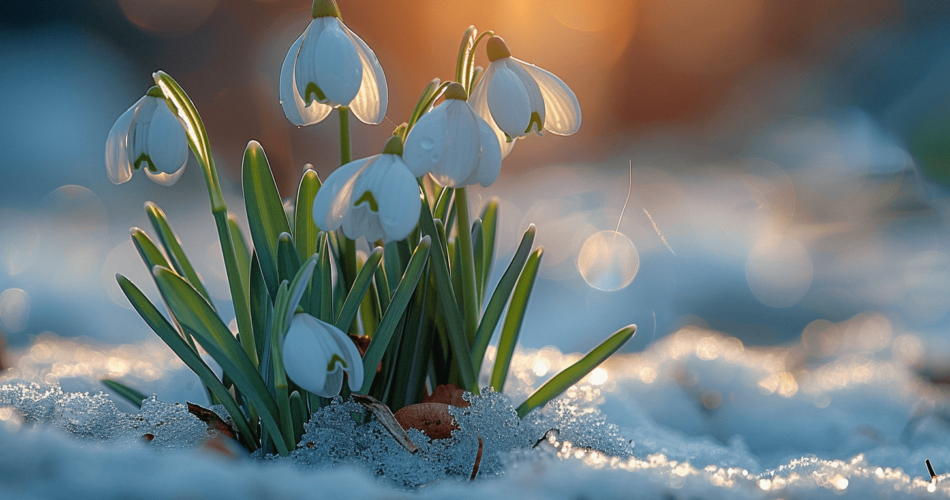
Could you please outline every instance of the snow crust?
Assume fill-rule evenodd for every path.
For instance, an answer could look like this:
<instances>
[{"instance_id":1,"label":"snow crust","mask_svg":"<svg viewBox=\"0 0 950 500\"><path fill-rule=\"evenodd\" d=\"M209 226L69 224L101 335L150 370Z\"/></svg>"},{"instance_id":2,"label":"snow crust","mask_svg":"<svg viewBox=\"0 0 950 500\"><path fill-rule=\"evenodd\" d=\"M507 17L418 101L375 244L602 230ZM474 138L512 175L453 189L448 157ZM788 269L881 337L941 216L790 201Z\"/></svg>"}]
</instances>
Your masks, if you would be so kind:
<instances>
[{"instance_id":1,"label":"snow crust","mask_svg":"<svg viewBox=\"0 0 950 500\"><path fill-rule=\"evenodd\" d=\"M835 326L824 340L836 344L833 356L807 342L784 347L752 348L725 334L690 326L654 343L644 352L617 356L541 410L519 420L513 407L548 377L580 357L551 348L518 351L504 395L487 390L478 396L467 395L473 406L452 410L459 427L448 440L430 440L419 431L408 431L419 452L410 455L356 403L337 400L315 413L296 452L287 458L253 458L225 445L181 404L151 396L139 411L123 411L102 392L66 392L56 384L38 384L22 375L35 372L37 380L49 374L31 365L29 351L19 359L17 380L8 375L0 383L0 498L298 498L321 497L380 498L803 498L925 498L950 496L949 474L931 480L923 461L930 458L939 474L950 466L950 412L942 389L917 375L929 361L924 339L910 333L896 334L887 317L865 313ZM469 481L481 438L484 449L475 481ZM167 368L171 377L183 377L178 368ZM45 359L51 370L57 361Z\"/></svg>"}]
</instances>

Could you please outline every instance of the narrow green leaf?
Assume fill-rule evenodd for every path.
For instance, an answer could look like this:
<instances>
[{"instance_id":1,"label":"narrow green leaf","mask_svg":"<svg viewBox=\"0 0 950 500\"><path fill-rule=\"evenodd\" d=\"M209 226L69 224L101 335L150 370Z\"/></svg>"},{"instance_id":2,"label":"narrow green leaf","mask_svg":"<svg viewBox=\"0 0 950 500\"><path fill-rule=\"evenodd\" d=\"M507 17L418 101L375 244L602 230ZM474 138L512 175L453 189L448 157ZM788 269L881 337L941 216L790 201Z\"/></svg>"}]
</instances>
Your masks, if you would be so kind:
<instances>
[{"instance_id":1,"label":"narrow green leaf","mask_svg":"<svg viewBox=\"0 0 950 500\"><path fill-rule=\"evenodd\" d=\"M464 85L471 80L471 69L468 62L474 46L477 32L475 26L469 26L463 35L458 53L455 81Z\"/></svg>"},{"instance_id":2,"label":"narrow green leaf","mask_svg":"<svg viewBox=\"0 0 950 500\"><path fill-rule=\"evenodd\" d=\"M295 391L290 394L290 404L293 427L294 435L294 444L299 443L304 433L304 424L308 421L306 408L302 396L298 391Z\"/></svg>"},{"instance_id":3,"label":"narrow green leaf","mask_svg":"<svg viewBox=\"0 0 950 500\"><path fill-rule=\"evenodd\" d=\"M346 298L340 313L335 322L336 327L345 332L348 331L355 318L362 300L368 289L377 267L383 254L382 248L375 248L368 257L366 262L358 274L355 281Z\"/></svg>"},{"instance_id":4,"label":"narrow green leaf","mask_svg":"<svg viewBox=\"0 0 950 500\"><path fill-rule=\"evenodd\" d=\"M497 198L491 198L481 214L483 241L482 287L479 291L479 297L483 302L485 298L485 294L491 274L491 271L494 264L494 256L496 245L496 237L498 218L498 210L499 202Z\"/></svg>"},{"instance_id":5,"label":"narrow green leaf","mask_svg":"<svg viewBox=\"0 0 950 500\"><path fill-rule=\"evenodd\" d=\"M377 291L378 299L378 303L381 311L385 311L388 306L391 299L391 295L385 262L385 249L384 254L383 265L377 266L374 278L375 287Z\"/></svg>"},{"instance_id":6,"label":"narrow green leaf","mask_svg":"<svg viewBox=\"0 0 950 500\"><path fill-rule=\"evenodd\" d=\"M163 297L176 316L185 331L192 335L232 379L235 385L250 401L258 410L265 428L274 436L281 435L277 405L252 362L227 327L207 304L188 283L167 268L156 267L153 272ZM288 450L280 440L275 441L280 455L288 455Z\"/></svg>"},{"instance_id":7,"label":"narrow green leaf","mask_svg":"<svg viewBox=\"0 0 950 500\"><path fill-rule=\"evenodd\" d=\"M270 295L275 298L279 280L277 256L279 234L291 232L270 166L262 147L255 141L250 141L244 153L242 173L243 185L248 221L252 237Z\"/></svg>"},{"instance_id":8,"label":"narrow green leaf","mask_svg":"<svg viewBox=\"0 0 950 500\"><path fill-rule=\"evenodd\" d=\"M265 359L263 355L264 351L265 339L269 330L272 319L273 311L273 307L261 270L256 251L253 253L250 274L250 308L252 319L252 327L254 334L256 351L259 360Z\"/></svg>"},{"instance_id":9,"label":"narrow green leaf","mask_svg":"<svg viewBox=\"0 0 950 500\"><path fill-rule=\"evenodd\" d=\"M484 274L483 270L484 262L484 238L482 224L481 220L477 218L472 222L472 240L474 264L475 294L478 309L480 310L484 294Z\"/></svg>"},{"instance_id":10,"label":"narrow green leaf","mask_svg":"<svg viewBox=\"0 0 950 500\"><path fill-rule=\"evenodd\" d=\"M116 381L109 379L101 379L100 382L108 388L138 408L141 408L143 401L147 399L147 396L140 392Z\"/></svg>"},{"instance_id":11,"label":"narrow green leaf","mask_svg":"<svg viewBox=\"0 0 950 500\"><path fill-rule=\"evenodd\" d=\"M450 209L453 204L454 198L455 190L450 188L443 188L439 194L436 204L432 213L434 219L445 221L446 220Z\"/></svg>"},{"instance_id":12,"label":"narrow green leaf","mask_svg":"<svg viewBox=\"0 0 950 500\"><path fill-rule=\"evenodd\" d=\"M301 263L295 247L294 242L290 234L285 232L280 234L277 241L277 260L278 278L281 283L283 280L291 281L300 268Z\"/></svg>"},{"instance_id":13,"label":"narrow green leaf","mask_svg":"<svg viewBox=\"0 0 950 500\"><path fill-rule=\"evenodd\" d=\"M319 319L326 322L331 323L333 318L334 301L333 296L333 290L330 255L329 233L322 233L325 235L319 248L319 266L321 279L320 290L320 312Z\"/></svg>"},{"instance_id":14,"label":"narrow green leaf","mask_svg":"<svg viewBox=\"0 0 950 500\"><path fill-rule=\"evenodd\" d=\"M532 410L542 406L559 395L568 388L580 380L607 358L622 347L636 333L636 325L629 325L617 331L589 352L581 359L569 367L563 370L546 382L538 389L523 403L517 409L518 415L522 418Z\"/></svg>"},{"instance_id":15,"label":"narrow green leaf","mask_svg":"<svg viewBox=\"0 0 950 500\"><path fill-rule=\"evenodd\" d=\"M241 275L226 212L218 211L213 214L224 261L229 289L235 314L235 318L240 336L241 345L247 357L256 369L259 359L257 355L248 301Z\"/></svg>"},{"instance_id":16,"label":"narrow green leaf","mask_svg":"<svg viewBox=\"0 0 950 500\"><path fill-rule=\"evenodd\" d=\"M472 350L472 358L475 364L475 373L480 373L485 353L495 329L514 288L520 274L530 254L536 232L536 228L532 223L524 234L520 244L508 267L497 285L485 310L475 338Z\"/></svg>"},{"instance_id":17,"label":"narrow green leaf","mask_svg":"<svg viewBox=\"0 0 950 500\"><path fill-rule=\"evenodd\" d=\"M157 205L149 201L145 205L145 211L169 260L169 262L180 275L185 277L194 288L211 304L210 296L197 273L194 269L182 248L180 240L170 226L164 213Z\"/></svg>"},{"instance_id":18,"label":"narrow green leaf","mask_svg":"<svg viewBox=\"0 0 950 500\"><path fill-rule=\"evenodd\" d=\"M283 334L290 322L302 297L306 291L313 272L316 266L318 257L315 255L309 258L293 277L292 281L289 284L288 298L287 303L283 305L284 309L278 309L275 304L275 318L280 318L283 322L284 327L280 334Z\"/></svg>"},{"instance_id":19,"label":"narrow green leaf","mask_svg":"<svg viewBox=\"0 0 950 500\"><path fill-rule=\"evenodd\" d=\"M249 300L250 274L250 251L245 240L243 233L240 228L237 217L234 213L228 212L227 217L232 241L235 251L235 255L238 269L245 294L245 301Z\"/></svg>"},{"instance_id":20,"label":"narrow green leaf","mask_svg":"<svg viewBox=\"0 0 950 500\"><path fill-rule=\"evenodd\" d=\"M293 425L289 397L288 381L282 360L282 353L280 349L280 344L287 327L288 322L284 319L290 306L290 294L287 280L281 282L275 302L275 320L272 326L270 337L270 351L273 368L275 397L280 417L282 435L280 435L288 449L292 450L296 447L293 438ZM278 441L275 434L275 441Z\"/></svg>"},{"instance_id":21,"label":"narrow green leaf","mask_svg":"<svg viewBox=\"0 0 950 500\"><path fill-rule=\"evenodd\" d=\"M384 257L383 262L389 290L394 290L397 286L399 277L403 275L405 270L404 262L401 259L398 242L390 242L385 244L384 249Z\"/></svg>"},{"instance_id":22,"label":"narrow green leaf","mask_svg":"<svg viewBox=\"0 0 950 500\"><path fill-rule=\"evenodd\" d=\"M363 359L364 369L364 382L358 394L367 394L371 387L379 364L390 343L394 332L399 323L423 272L425 264L430 252L431 241L430 237L424 237L420 242L410 260L405 273L394 291L392 301L383 316Z\"/></svg>"},{"instance_id":23,"label":"narrow green leaf","mask_svg":"<svg viewBox=\"0 0 950 500\"><path fill-rule=\"evenodd\" d=\"M426 85L410 116L410 118L407 124L409 129L410 129L427 110L432 101L433 102L440 87L440 80L436 78Z\"/></svg>"},{"instance_id":24,"label":"narrow green leaf","mask_svg":"<svg viewBox=\"0 0 950 500\"><path fill-rule=\"evenodd\" d=\"M210 392L218 398L231 416L237 428L242 444L250 451L254 451L257 447L254 436L250 426L233 397L213 372L201 358L196 351L189 347L174 328L137 287L124 276L117 274L116 278L123 292L136 310L149 326L198 377L203 382Z\"/></svg>"},{"instance_id":25,"label":"narrow green leaf","mask_svg":"<svg viewBox=\"0 0 950 500\"><path fill-rule=\"evenodd\" d=\"M496 392L502 392L516 344L519 336L525 313L533 286L538 270L543 252L543 248L538 248L529 257L519 277L509 304L498 345L497 354L491 378L491 384Z\"/></svg>"},{"instance_id":26,"label":"narrow green leaf","mask_svg":"<svg viewBox=\"0 0 950 500\"><path fill-rule=\"evenodd\" d=\"M294 239L298 256L304 260L317 252L317 238L320 230L314 222L312 212L313 201L321 186L321 182L316 172L308 167L301 178L298 188L295 206L295 218Z\"/></svg>"},{"instance_id":27,"label":"narrow green leaf","mask_svg":"<svg viewBox=\"0 0 950 500\"><path fill-rule=\"evenodd\" d=\"M469 345L453 291L442 243L429 209L428 201L423 201L420 219L420 225L424 234L433 239L432 250L433 254L430 260L436 281L435 288L439 298L440 309L442 313L441 318L444 322L455 360L458 365L460 378L464 389L478 395L477 379L474 372Z\"/></svg>"}]
</instances>

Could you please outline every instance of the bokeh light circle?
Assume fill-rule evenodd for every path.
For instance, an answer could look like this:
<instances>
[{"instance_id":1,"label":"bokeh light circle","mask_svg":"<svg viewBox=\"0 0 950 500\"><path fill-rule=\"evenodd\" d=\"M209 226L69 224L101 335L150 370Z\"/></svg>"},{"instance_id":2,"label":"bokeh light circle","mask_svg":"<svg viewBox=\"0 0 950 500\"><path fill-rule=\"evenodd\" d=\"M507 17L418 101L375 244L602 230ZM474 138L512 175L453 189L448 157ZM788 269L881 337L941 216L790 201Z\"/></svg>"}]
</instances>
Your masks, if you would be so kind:
<instances>
[{"instance_id":1,"label":"bokeh light circle","mask_svg":"<svg viewBox=\"0 0 950 500\"><path fill-rule=\"evenodd\" d=\"M17 288L10 288L0 293L0 324L5 332L12 333L16 333L25 330L30 315L31 299L30 295L24 290Z\"/></svg>"},{"instance_id":2,"label":"bokeh light circle","mask_svg":"<svg viewBox=\"0 0 950 500\"><path fill-rule=\"evenodd\" d=\"M594 234L587 239L580 250L577 260L577 267L582 277L591 287L605 291L613 291L621 289L630 284L637 274L639 267L639 255L632 241L624 234L611 230L605 230Z\"/></svg>"},{"instance_id":3,"label":"bokeh light circle","mask_svg":"<svg viewBox=\"0 0 950 500\"><path fill-rule=\"evenodd\" d=\"M760 302L773 307L788 307L798 303L811 286L814 271L810 256L802 244L796 240L783 236L771 236L762 240L751 250L746 262L746 277L750 288Z\"/></svg>"}]
</instances>

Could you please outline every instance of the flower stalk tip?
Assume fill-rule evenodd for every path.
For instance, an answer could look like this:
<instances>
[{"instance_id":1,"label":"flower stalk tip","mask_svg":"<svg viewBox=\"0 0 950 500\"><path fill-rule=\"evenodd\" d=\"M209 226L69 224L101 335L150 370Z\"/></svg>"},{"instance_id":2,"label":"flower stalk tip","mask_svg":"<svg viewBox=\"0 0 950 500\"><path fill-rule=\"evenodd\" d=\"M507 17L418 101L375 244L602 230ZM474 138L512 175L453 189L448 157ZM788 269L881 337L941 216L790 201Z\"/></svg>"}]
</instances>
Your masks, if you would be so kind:
<instances>
[{"instance_id":1,"label":"flower stalk tip","mask_svg":"<svg viewBox=\"0 0 950 500\"><path fill-rule=\"evenodd\" d=\"M402 156L403 152L403 142L401 136L395 135L388 139L383 149L382 154L390 154L395 155Z\"/></svg>"},{"instance_id":2,"label":"flower stalk tip","mask_svg":"<svg viewBox=\"0 0 950 500\"><path fill-rule=\"evenodd\" d=\"M486 43L486 51L490 62L504 58L511 57L511 52L504 40L498 36L492 36Z\"/></svg>"},{"instance_id":3,"label":"flower stalk tip","mask_svg":"<svg viewBox=\"0 0 950 500\"><path fill-rule=\"evenodd\" d=\"M316 19L320 17L332 17L341 18L341 14L338 6L335 0L314 0L312 6L312 17Z\"/></svg>"},{"instance_id":4,"label":"flower stalk tip","mask_svg":"<svg viewBox=\"0 0 950 500\"><path fill-rule=\"evenodd\" d=\"M455 99L465 101L468 99L468 95L463 85L459 83L455 82L450 82L446 88L444 95L445 99Z\"/></svg>"}]
</instances>

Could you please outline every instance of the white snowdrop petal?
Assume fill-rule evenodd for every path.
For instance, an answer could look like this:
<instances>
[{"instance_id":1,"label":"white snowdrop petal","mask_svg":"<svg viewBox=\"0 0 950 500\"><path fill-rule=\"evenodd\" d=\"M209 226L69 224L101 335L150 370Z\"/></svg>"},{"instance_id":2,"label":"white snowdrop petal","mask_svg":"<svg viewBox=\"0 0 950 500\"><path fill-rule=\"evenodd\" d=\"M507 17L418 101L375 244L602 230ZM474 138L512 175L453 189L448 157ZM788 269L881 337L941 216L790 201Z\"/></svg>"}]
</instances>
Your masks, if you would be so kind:
<instances>
[{"instance_id":1,"label":"white snowdrop petal","mask_svg":"<svg viewBox=\"0 0 950 500\"><path fill-rule=\"evenodd\" d=\"M543 133L545 120L545 102L538 83L524 67L527 64L514 58L509 58L506 62L507 67L513 71L520 79L528 95L530 110L532 114L537 113L539 120L533 123L529 122L527 128L521 133L526 134L535 131L540 135Z\"/></svg>"},{"instance_id":2,"label":"white snowdrop petal","mask_svg":"<svg viewBox=\"0 0 950 500\"><path fill-rule=\"evenodd\" d=\"M442 157L445 144L447 130L446 117L446 110L445 106L440 105L423 115L414 125L406 139L402 158L405 164L415 177L420 177L432 171Z\"/></svg>"},{"instance_id":3,"label":"white snowdrop petal","mask_svg":"<svg viewBox=\"0 0 950 500\"><path fill-rule=\"evenodd\" d=\"M362 80L358 93L350 104L350 108L358 119L364 123L371 124L378 124L382 122L385 116L388 104L388 88L384 72L375 54L366 43L351 30L341 23L342 28L354 44L358 52L362 66Z\"/></svg>"},{"instance_id":4,"label":"white snowdrop petal","mask_svg":"<svg viewBox=\"0 0 950 500\"><path fill-rule=\"evenodd\" d=\"M120 184L130 180L133 172L129 157L129 150L127 141L136 108L144 97L143 97L120 116L110 131L106 142L105 157L107 172L110 180L115 184Z\"/></svg>"},{"instance_id":5,"label":"white snowdrop petal","mask_svg":"<svg viewBox=\"0 0 950 500\"><path fill-rule=\"evenodd\" d=\"M333 107L314 101L308 107L300 94L295 83L295 65L300 47L306 34L305 30L297 39L287 52L281 68L279 86L279 96L281 105L286 117L294 124L298 126L304 126L318 123L327 117L332 110Z\"/></svg>"},{"instance_id":6,"label":"white snowdrop petal","mask_svg":"<svg viewBox=\"0 0 950 500\"><path fill-rule=\"evenodd\" d=\"M174 174L182 169L187 161L189 148L183 125L168 107L163 99L156 103L156 108L152 116L148 133L148 153L152 163L158 171L154 173ZM151 99L160 99L152 97Z\"/></svg>"},{"instance_id":7,"label":"white snowdrop petal","mask_svg":"<svg viewBox=\"0 0 950 500\"><path fill-rule=\"evenodd\" d=\"M317 56L314 60L314 70L315 82L326 95L326 104L346 106L350 104L359 91L363 76L363 67L358 50L348 35L344 32L340 22L337 18L327 17L327 24L313 50Z\"/></svg>"},{"instance_id":8,"label":"white snowdrop petal","mask_svg":"<svg viewBox=\"0 0 950 500\"><path fill-rule=\"evenodd\" d=\"M308 315L298 314L293 317L289 330L283 340L282 357L285 371L290 379L307 391L317 394L323 393L327 378L326 365L330 358L330 354L324 348L318 337L325 332L313 331L318 324Z\"/></svg>"},{"instance_id":9,"label":"white snowdrop petal","mask_svg":"<svg viewBox=\"0 0 950 500\"><path fill-rule=\"evenodd\" d=\"M129 158L134 170L136 162L143 153L149 155L148 144L149 130L154 112L157 108L157 98L145 96L138 104L135 108L134 114L127 142ZM144 167L140 163L139 167Z\"/></svg>"},{"instance_id":10,"label":"white snowdrop petal","mask_svg":"<svg viewBox=\"0 0 950 500\"><path fill-rule=\"evenodd\" d=\"M378 213L371 211L367 203L363 202L358 206L351 206L344 214L342 226L344 234L351 239L357 239L361 236L365 237L367 241L371 243L384 238L385 234L379 219ZM359 194L364 191L358 191Z\"/></svg>"},{"instance_id":11,"label":"white snowdrop petal","mask_svg":"<svg viewBox=\"0 0 950 500\"><path fill-rule=\"evenodd\" d=\"M445 145L440 158L431 174L438 184L449 187L458 187L463 186L466 179L471 175L478 163L480 151L479 132L474 112L466 101L451 99L440 105L446 108L446 128Z\"/></svg>"},{"instance_id":12,"label":"white snowdrop petal","mask_svg":"<svg viewBox=\"0 0 950 500\"><path fill-rule=\"evenodd\" d=\"M502 158L506 157L514 147L515 141L508 142L504 134L498 127L491 115L488 105L487 94L487 84L494 72L494 67L490 64L480 81L473 90L471 95L469 101L475 111L491 128L495 134L499 144L501 151Z\"/></svg>"},{"instance_id":13,"label":"white snowdrop petal","mask_svg":"<svg viewBox=\"0 0 950 500\"><path fill-rule=\"evenodd\" d=\"M481 152L478 165L472 175L472 178L466 181L466 184L472 184L476 183L481 184L484 188L490 186L497 178L500 173L502 158L502 154L498 139L494 131L486 121L476 115L479 129L480 143L480 150Z\"/></svg>"},{"instance_id":14,"label":"white snowdrop petal","mask_svg":"<svg viewBox=\"0 0 950 500\"><path fill-rule=\"evenodd\" d=\"M318 98L314 95L306 95L307 84L316 83L316 64L324 55L316 52L316 46L326 26L326 18L314 18L301 36L303 40L295 57L293 78L298 93L305 103Z\"/></svg>"},{"instance_id":15,"label":"white snowdrop petal","mask_svg":"<svg viewBox=\"0 0 950 500\"><path fill-rule=\"evenodd\" d=\"M326 231L338 229L343 222L344 211L349 204L349 199L352 192L352 181L357 172L370 162L376 159L378 155L357 160L342 166L328 176L322 185L315 198L312 209L312 213L315 224L322 230Z\"/></svg>"},{"instance_id":16,"label":"white snowdrop petal","mask_svg":"<svg viewBox=\"0 0 950 500\"><path fill-rule=\"evenodd\" d=\"M380 223L385 233L384 242L403 240L417 225L421 209L418 183L402 159L394 155L383 155L393 157L393 163L381 173L373 193L379 205L379 217Z\"/></svg>"},{"instance_id":17,"label":"white snowdrop petal","mask_svg":"<svg viewBox=\"0 0 950 500\"><path fill-rule=\"evenodd\" d=\"M543 96L546 113L544 120L544 128L557 135L570 135L577 132L581 124L582 116L579 103L573 91L559 78L546 70L530 64L519 61L524 69L537 83Z\"/></svg>"},{"instance_id":18,"label":"white snowdrop petal","mask_svg":"<svg viewBox=\"0 0 950 500\"><path fill-rule=\"evenodd\" d=\"M347 364L348 384L351 390L355 392L359 390L363 383L364 375L362 359L356 346L352 340L341 330L330 324L328 330L331 337L344 355L342 356Z\"/></svg>"},{"instance_id":19,"label":"white snowdrop petal","mask_svg":"<svg viewBox=\"0 0 950 500\"><path fill-rule=\"evenodd\" d=\"M525 136L525 129L529 126L531 113L529 93L525 88L520 77L505 64L503 59L490 64L496 65L492 79L487 82L487 95L488 107L495 122L499 128L513 138Z\"/></svg>"}]
</instances>

